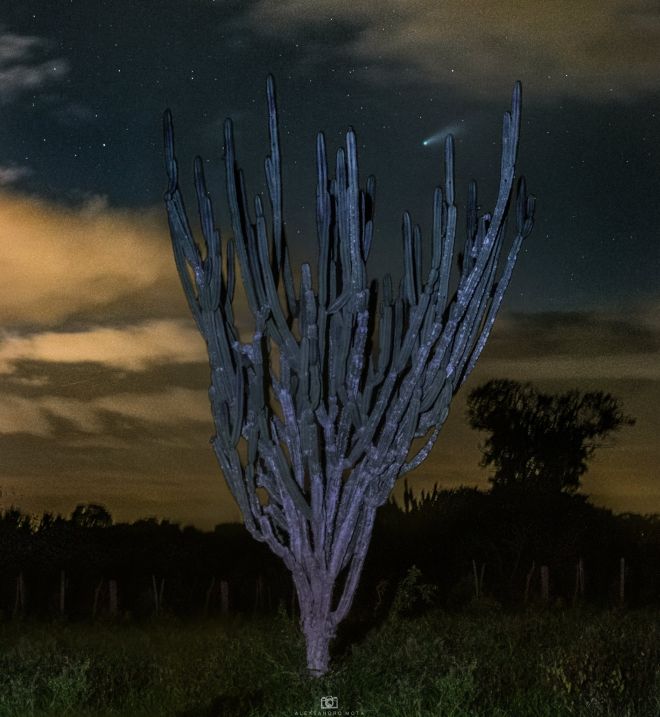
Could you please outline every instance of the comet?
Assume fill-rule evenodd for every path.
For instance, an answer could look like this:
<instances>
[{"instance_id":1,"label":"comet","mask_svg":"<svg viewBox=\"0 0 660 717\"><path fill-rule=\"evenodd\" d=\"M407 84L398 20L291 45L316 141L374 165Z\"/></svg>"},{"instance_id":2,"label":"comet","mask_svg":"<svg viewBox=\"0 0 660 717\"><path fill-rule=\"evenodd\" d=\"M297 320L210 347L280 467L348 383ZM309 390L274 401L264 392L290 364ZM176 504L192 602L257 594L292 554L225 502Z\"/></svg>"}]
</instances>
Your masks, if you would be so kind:
<instances>
[{"instance_id":1,"label":"comet","mask_svg":"<svg viewBox=\"0 0 660 717\"><path fill-rule=\"evenodd\" d=\"M437 132L422 141L422 145L426 147L434 145L444 141L449 134L451 134L455 136L459 134L464 128L462 124L455 123L455 124L448 125L441 129Z\"/></svg>"}]
</instances>

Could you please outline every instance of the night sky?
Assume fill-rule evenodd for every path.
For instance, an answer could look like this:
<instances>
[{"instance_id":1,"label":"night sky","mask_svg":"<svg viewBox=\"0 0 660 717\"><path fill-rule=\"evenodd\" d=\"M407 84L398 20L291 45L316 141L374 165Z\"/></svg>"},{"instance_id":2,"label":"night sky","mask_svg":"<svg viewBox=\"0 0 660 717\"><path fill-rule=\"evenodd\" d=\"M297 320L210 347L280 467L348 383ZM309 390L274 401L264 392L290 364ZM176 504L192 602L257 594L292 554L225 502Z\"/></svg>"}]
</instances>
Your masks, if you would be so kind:
<instances>
[{"instance_id":1,"label":"night sky","mask_svg":"<svg viewBox=\"0 0 660 717\"><path fill-rule=\"evenodd\" d=\"M487 485L487 472L478 466L480 436L465 425L465 399L469 389L494 376L532 381L544 390L605 390L617 395L638 424L622 431L599 450L583 485L594 501L621 511L660 512L658 429L660 425L660 236L656 211L660 200L660 9L656 2L627 0L534 2L350 0L172 1L29 0L2 4L0 22L0 508L69 513L78 502L101 502L121 521L154 515L206 527L239 517L208 443L213 430L207 398L208 371L204 345L190 316L176 275L162 198L166 185L162 146L162 113L168 106L173 112L181 179L193 215L192 160L202 155L223 238L230 236L224 181L222 122L233 118L238 157L251 193L265 191L263 161L268 151L265 99L266 75L275 75L280 121L286 227L294 266L315 259L315 136L322 129L333 154L351 125L357 133L361 177L377 176L374 247L368 265L370 279L390 271L398 282L402 263L401 212L407 208L421 227L429 262L433 187L442 181L442 138L451 131L456 139L458 206L464 206L468 179L477 178L484 211L494 200L498 186L501 119L516 79L523 82L523 117L518 169L537 198L537 216L488 346L474 374L456 398L449 419L430 458L408 478L413 487ZM252 319L239 295L239 325L248 339Z\"/></svg>"}]
</instances>

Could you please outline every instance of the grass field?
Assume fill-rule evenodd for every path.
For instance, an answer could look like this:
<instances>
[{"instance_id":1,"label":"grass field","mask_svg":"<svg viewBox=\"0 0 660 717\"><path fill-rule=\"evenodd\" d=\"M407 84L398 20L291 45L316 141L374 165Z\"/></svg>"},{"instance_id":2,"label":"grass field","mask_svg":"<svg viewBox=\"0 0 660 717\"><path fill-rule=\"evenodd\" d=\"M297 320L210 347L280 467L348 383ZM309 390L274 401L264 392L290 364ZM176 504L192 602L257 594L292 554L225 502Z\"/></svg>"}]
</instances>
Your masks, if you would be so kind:
<instances>
[{"instance_id":1,"label":"grass field","mask_svg":"<svg viewBox=\"0 0 660 717\"><path fill-rule=\"evenodd\" d=\"M410 717L426 715L514 715L598 715L655 717L660 714L660 611L601 612L551 609L510 615L488 605L476 605L458 614L435 610L416 617L395 616L348 645L334 659L332 673L313 683L304 676L304 644L295 623L285 616L186 621L164 618L148 624L37 624L16 621L0 623L0 716L28 717L32 715L123 715L132 717L164 715L285 716L334 714L321 708L321 696L338 697L338 715Z\"/></svg>"}]
</instances>

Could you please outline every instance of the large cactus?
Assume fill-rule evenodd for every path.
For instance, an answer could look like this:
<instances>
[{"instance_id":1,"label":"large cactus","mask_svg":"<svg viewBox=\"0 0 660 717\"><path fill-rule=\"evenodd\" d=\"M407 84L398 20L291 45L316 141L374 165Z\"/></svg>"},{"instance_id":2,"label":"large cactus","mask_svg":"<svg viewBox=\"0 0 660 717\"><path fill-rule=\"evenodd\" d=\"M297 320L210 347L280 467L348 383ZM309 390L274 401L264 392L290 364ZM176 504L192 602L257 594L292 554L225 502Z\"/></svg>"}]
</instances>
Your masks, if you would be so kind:
<instances>
[{"instance_id":1,"label":"large cactus","mask_svg":"<svg viewBox=\"0 0 660 717\"><path fill-rule=\"evenodd\" d=\"M170 111L164 114L166 165L170 183L165 196L175 260L192 314L207 344L211 373L210 399L216 434L211 441L221 468L253 538L267 543L291 571L297 592L310 674L319 675L328 670L330 640L351 606L371 536L376 511L386 500L397 478L418 466L427 457L448 414L451 399L475 365L493 325L522 242L533 226L534 197L527 196L524 179L518 180L515 236L502 269L498 271L513 183L520 124L521 84L515 84L511 111L504 114L500 188L493 213L479 216L475 181L469 184L466 241L458 260L458 277L452 280L456 220L453 137L447 137L444 150L445 182L434 194L431 268L422 281L421 233L407 212L403 214L404 272L395 298L389 274L383 280L377 331L374 311L379 283L367 284L366 261L372 244L375 180L369 176L364 190L359 187L355 132L348 130L345 148L337 149L335 178L329 179L324 134L317 137L317 227L319 250L316 291L309 264L302 264L299 291L295 287L284 233L280 156L274 82L270 75L266 84L271 155L264 161L273 221L269 233L261 197L255 195L253 220L242 173L236 162L231 119L224 124L227 193L234 237L226 243L225 261L200 158L195 158L194 177L203 237L203 251L193 237L179 187ZM256 328L251 343L240 342L232 309L236 273L235 252ZM416 455L408 457L413 438L428 438ZM246 450L239 457L241 439Z\"/></svg>"}]
</instances>

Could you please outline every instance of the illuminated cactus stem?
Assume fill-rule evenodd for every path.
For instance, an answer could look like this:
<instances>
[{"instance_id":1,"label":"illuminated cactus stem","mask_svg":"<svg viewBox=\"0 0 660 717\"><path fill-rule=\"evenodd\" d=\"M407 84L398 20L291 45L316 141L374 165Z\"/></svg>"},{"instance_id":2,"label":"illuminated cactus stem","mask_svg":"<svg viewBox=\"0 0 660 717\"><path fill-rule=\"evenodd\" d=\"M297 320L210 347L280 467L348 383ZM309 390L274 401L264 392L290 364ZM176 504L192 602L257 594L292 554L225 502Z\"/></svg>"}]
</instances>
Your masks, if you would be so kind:
<instances>
[{"instance_id":1,"label":"illuminated cactus stem","mask_svg":"<svg viewBox=\"0 0 660 717\"><path fill-rule=\"evenodd\" d=\"M504 114L500 185L493 213L479 214L476 182L469 183L465 245L455 262L454 253L457 215L454 197L454 142L450 135L444 146L444 188L436 187L433 200L432 260L424 282L420 231L406 211L403 216L404 273L394 297L390 275L383 278L377 321L373 311L379 293L378 282L367 283L366 262L372 245L375 187L373 176L360 189L355 134L349 129L345 146L336 152L335 176L330 179L324 137L320 132L316 144L317 181L316 220L319 250L315 289L309 264L302 264L297 292L284 233L280 155L274 81L268 76L267 91L270 153L265 162L271 221L269 229L260 195L250 205L242 172L237 166L231 120L224 124L226 182L233 237L222 245L199 157L194 162L194 178L203 240L200 246L193 236L179 186L170 111L164 114L166 164L169 182L165 197L175 261L190 309L207 346L211 372L210 401L216 434L211 441L221 469L252 537L267 544L291 571L297 593L310 675L322 675L328 670L330 641L350 609L371 537L376 509L386 501L397 479L426 459L448 414L452 397L472 370L486 342L510 278L521 244L532 228L534 203L521 177L512 200L520 120L521 86L514 86L511 111ZM256 330L249 344L240 341L232 307L236 277L236 257ZM516 230L504 259L505 220L512 201ZM415 438L427 438L421 449L410 457L411 443Z\"/></svg>"}]
</instances>

